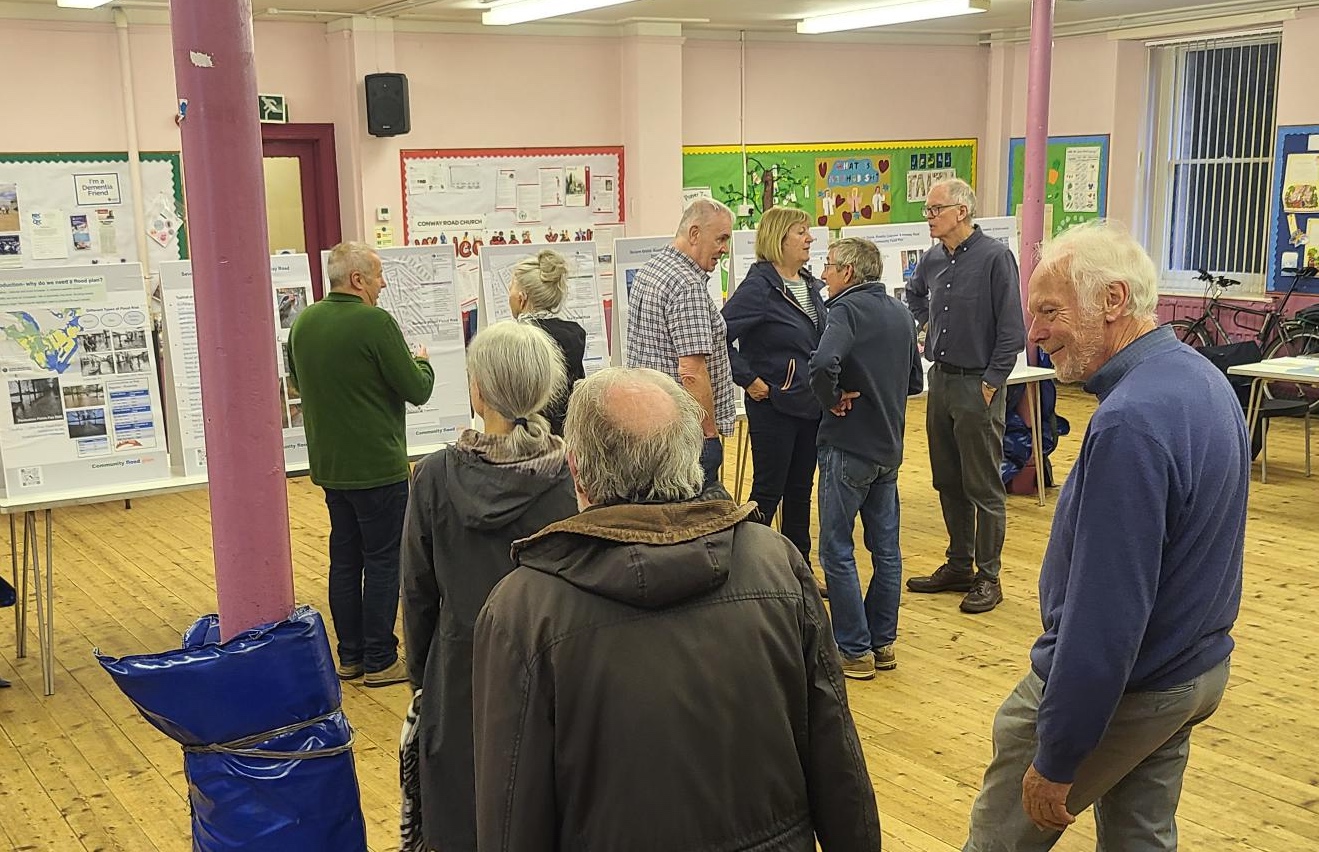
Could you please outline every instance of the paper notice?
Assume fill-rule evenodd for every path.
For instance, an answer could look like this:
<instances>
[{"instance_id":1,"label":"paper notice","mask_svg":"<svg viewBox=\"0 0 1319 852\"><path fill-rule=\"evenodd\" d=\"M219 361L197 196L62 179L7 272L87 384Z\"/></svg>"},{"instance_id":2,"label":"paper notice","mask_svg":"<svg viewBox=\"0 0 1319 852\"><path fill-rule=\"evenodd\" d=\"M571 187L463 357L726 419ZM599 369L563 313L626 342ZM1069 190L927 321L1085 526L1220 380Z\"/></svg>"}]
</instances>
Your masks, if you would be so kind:
<instances>
[{"instance_id":1,"label":"paper notice","mask_svg":"<svg viewBox=\"0 0 1319 852\"><path fill-rule=\"evenodd\" d=\"M1099 185L1101 148L1097 146L1068 148L1065 155L1063 181L1063 212L1084 212L1097 213L1099 208Z\"/></svg>"},{"instance_id":2,"label":"paper notice","mask_svg":"<svg viewBox=\"0 0 1319 852\"><path fill-rule=\"evenodd\" d=\"M540 222L543 192L543 184L518 184L516 194L516 220L520 224Z\"/></svg>"},{"instance_id":3,"label":"paper notice","mask_svg":"<svg viewBox=\"0 0 1319 852\"><path fill-rule=\"evenodd\" d=\"M500 169L497 174L496 185L496 209L507 209L511 210L516 208L517 186L516 172L511 169L506 170Z\"/></svg>"},{"instance_id":4,"label":"paper notice","mask_svg":"<svg viewBox=\"0 0 1319 852\"><path fill-rule=\"evenodd\" d=\"M540 188L540 205L544 207L551 206L563 206L565 198L565 170L561 168L540 168L539 172Z\"/></svg>"},{"instance_id":5,"label":"paper notice","mask_svg":"<svg viewBox=\"0 0 1319 852\"><path fill-rule=\"evenodd\" d=\"M64 259L69 256L68 242L62 228L65 212L57 210L48 211L30 211L29 216L30 251L34 260Z\"/></svg>"}]
</instances>

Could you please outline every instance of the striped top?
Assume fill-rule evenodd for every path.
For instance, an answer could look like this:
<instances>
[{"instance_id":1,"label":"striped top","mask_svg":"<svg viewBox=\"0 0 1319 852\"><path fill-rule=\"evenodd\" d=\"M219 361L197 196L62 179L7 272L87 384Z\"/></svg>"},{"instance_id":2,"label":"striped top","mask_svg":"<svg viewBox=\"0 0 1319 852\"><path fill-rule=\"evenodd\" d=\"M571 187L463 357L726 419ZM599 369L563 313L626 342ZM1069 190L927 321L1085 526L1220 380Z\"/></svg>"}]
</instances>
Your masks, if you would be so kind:
<instances>
[{"instance_id":1,"label":"striped top","mask_svg":"<svg viewBox=\"0 0 1319 852\"><path fill-rule=\"evenodd\" d=\"M784 283L796 300L815 325L819 325L817 312L806 283L799 279L784 279Z\"/></svg>"}]
</instances>

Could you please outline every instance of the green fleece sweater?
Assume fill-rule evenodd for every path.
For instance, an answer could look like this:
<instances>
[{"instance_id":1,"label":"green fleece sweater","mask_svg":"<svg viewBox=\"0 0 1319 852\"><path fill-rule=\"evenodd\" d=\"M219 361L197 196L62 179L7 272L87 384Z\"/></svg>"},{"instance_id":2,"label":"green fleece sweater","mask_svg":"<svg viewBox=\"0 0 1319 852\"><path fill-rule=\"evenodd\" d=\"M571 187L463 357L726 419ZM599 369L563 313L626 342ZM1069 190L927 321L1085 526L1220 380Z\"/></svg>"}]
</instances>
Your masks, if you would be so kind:
<instances>
[{"instance_id":1,"label":"green fleece sweater","mask_svg":"<svg viewBox=\"0 0 1319 852\"><path fill-rule=\"evenodd\" d=\"M291 379L301 395L312 482L329 489L362 490L405 481L409 475L405 431L405 401L422 406L431 396L435 373L428 361L413 357L394 318L383 309L369 305L355 295L330 291L323 300L306 308L296 319L290 332L288 365Z\"/></svg>"}]
</instances>

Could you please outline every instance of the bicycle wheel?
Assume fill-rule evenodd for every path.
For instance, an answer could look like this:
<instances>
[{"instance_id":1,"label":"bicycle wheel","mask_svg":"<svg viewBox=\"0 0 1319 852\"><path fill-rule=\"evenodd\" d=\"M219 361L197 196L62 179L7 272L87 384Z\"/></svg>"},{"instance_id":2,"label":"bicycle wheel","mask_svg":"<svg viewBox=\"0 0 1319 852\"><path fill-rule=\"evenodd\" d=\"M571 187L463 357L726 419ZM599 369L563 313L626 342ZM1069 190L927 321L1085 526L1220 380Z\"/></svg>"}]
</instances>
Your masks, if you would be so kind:
<instances>
[{"instance_id":1,"label":"bicycle wheel","mask_svg":"<svg viewBox=\"0 0 1319 852\"><path fill-rule=\"evenodd\" d=\"M1319 332L1307 330L1289 331L1284 328L1280 331L1282 335L1265 353L1265 359L1300 356L1310 356L1319 358ZM1264 395L1269 398L1289 400L1308 400L1311 413L1319 413L1319 385L1279 381L1270 381L1264 385Z\"/></svg>"},{"instance_id":2,"label":"bicycle wheel","mask_svg":"<svg viewBox=\"0 0 1319 852\"><path fill-rule=\"evenodd\" d=\"M1202 348L1211 345L1211 341L1202 324L1197 321L1185 319L1179 319L1163 324L1167 327L1171 328L1178 339L1196 349Z\"/></svg>"}]
</instances>

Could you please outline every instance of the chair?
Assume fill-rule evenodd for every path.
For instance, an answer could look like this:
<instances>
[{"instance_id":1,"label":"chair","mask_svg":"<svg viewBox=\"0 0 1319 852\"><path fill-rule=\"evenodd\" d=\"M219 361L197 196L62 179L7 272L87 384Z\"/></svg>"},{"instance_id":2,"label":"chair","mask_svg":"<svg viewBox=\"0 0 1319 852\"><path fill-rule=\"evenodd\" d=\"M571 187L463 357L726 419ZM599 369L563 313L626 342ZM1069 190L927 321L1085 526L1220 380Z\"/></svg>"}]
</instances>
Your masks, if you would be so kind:
<instances>
[{"instance_id":1,"label":"chair","mask_svg":"<svg viewBox=\"0 0 1319 852\"><path fill-rule=\"evenodd\" d=\"M1311 476L1311 448L1310 411L1308 401L1263 398L1260 402L1257 413L1257 433L1251 435L1252 458L1258 453L1261 458L1261 483L1267 483L1267 438L1269 421L1278 417L1301 417L1304 423L1306 476ZM1260 362L1263 358L1257 341L1249 340L1244 342L1202 348L1197 350L1226 374L1229 367ZM1251 377L1227 375L1243 406L1247 410L1252 381Z\"/></svg>"}]
</instances>

